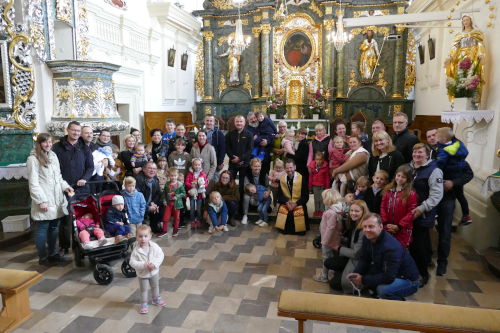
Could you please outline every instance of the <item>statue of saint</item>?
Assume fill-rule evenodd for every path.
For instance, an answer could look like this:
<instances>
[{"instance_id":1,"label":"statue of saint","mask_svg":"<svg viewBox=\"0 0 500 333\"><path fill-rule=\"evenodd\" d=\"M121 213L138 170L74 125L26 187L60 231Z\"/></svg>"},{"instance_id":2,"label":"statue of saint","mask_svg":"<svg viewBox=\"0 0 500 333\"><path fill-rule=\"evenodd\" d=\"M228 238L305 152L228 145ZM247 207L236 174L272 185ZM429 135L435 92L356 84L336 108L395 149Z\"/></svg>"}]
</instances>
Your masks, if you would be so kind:
<instances>
[{"instance_id":1,"label":"statue of saint","mask_svg":"<svg viewBox=\"0 0 500 333\"><path fill-rule=\"evenodd\" d=\"M484 69L485 47L483 43L484 39L484 35L480 30L474 29L474 28L471 16L464 15L462 18L462 32L458 33L455 37L447 59L445 61L445 70L447 77L453 80L456 80L460 62L466 58L469 58L471 63L470 67L479 78L479 82L477 88L478 95L477 100L479 103L481 97L482 87L484 83ZM449 97L453 99L453 95L449 93Z\"/></svg>"},{"instance_id":2,"label":"statue of saint","mask_svg":"<svg viewBox=\"0 0 500 333\"><path fill-rule=\"evenodd\" d=\"M360 46L361 55L360 58L359 69L361 76L363 80L371 80L377 63L377 59L379 55L379 51L377 41L373 38L374 34L373 30L368 30L366 33L366 38Z\"/></svg>"},{"instance_id":3,"label":"statue of saint","mask_svg":"<svg viewBox=\"0 0 500 333\"><path fill-rule=\"evenodd\" d=\"M219 57L223 57L227 56L228 58L228 72L229 82L239 82L239 69L240 55L233 43L229 43L228 46L229 46L227 51L219 56Z\"/></svg>"}]
</instances>

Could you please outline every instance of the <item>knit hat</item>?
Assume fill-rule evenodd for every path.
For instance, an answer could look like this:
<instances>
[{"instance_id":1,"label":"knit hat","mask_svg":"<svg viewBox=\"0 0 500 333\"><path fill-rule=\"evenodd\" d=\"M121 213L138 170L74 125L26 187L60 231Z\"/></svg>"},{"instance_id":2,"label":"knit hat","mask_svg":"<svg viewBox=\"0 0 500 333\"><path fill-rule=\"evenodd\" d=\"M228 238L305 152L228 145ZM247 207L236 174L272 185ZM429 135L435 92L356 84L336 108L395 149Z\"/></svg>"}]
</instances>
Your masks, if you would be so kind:
<instances>
[{"instance_id":1,"label":"knit hat","mask_svg":"<svg viewBox=\"0 0 500 333\"><path fill-rule=\"evenodd\" d=\"M124 204L124 199L121 195L117 195L112 198L112 205L123 204Z\"/></svg>"}]
</instances>

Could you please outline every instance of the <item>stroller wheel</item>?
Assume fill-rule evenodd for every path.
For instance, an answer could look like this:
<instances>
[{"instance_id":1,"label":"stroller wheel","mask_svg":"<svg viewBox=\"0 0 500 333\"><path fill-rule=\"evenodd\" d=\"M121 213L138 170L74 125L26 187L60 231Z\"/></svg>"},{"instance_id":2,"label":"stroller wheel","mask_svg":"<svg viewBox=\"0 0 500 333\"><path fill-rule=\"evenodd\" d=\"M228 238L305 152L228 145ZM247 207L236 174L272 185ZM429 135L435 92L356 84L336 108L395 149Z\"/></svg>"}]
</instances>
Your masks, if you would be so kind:
<instances>
[{"instance_id":1,"label":"stroller wheel","mask_svg":"<svg viewBox=\"0 0 500 333\"><path fill-rule=\"evenodd\" d=\"M121 266L121 270L125 277L130 278L138 276L136 274L136 273L135 269L130 266L129 261L128 259L125 259L122 264Z\"/></svg>"},{"instance_id":2,"label":"stroller wheel","mask_svg":"<svg viewBox=\"0 0 500 333\"><path fill-rule=\"evenodd\" d=\"M321 237L318 237L314 238L312 242L314 247L319 249L319 247L320 249L322 245L321 244Z\"/></svg>"},{"instance_id":3,"label":"stroller wheel","mask_svg":"<svg viewBox=\"0 0 500 333\"><path fill-rule=\"evenodd\" d=\"M114 277L114 275L112 269L109 265L103 264L97 264L95 269L94 272L94 277L97 283L101 285L107 285L111 283Z\"/></svg>"}]
</instances>

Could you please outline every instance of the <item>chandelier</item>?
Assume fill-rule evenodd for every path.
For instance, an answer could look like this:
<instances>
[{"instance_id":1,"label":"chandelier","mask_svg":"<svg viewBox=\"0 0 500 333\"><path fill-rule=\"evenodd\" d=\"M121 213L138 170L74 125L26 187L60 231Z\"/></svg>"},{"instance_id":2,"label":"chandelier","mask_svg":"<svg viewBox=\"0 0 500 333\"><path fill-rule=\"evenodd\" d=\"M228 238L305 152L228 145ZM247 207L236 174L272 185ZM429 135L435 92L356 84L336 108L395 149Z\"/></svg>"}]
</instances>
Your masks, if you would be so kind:
<instances>
[{"instance_id":1,"label":"chandelier","mask_svg":"<svg viewBox=\"0 0 500 333\"><path fill-rule=\"evenodd\" d=\"M228 38L228 44L231 44L234 48L237 54L241 54L249 45L251 41L251 37L249 36L245 37L243 34L242 22L240 14L240 5L238 5L238 18L236 21L236 26L234 38Z\"/></svg>"},{"instance_id":2,"label":"chandelier","mask_svg":"<svg viewBox=\"0 0 500 333\"><path fill-rule=\"evenodd\" d=\"M340 1L340 8L338 18L336 25L336 30L331 32L328 36L328 40L333 43L336 50L340 52L346 44L350 42L352 38L352 34L346 32L343 20L342 1Z\"/></svg>"}]
</instances>

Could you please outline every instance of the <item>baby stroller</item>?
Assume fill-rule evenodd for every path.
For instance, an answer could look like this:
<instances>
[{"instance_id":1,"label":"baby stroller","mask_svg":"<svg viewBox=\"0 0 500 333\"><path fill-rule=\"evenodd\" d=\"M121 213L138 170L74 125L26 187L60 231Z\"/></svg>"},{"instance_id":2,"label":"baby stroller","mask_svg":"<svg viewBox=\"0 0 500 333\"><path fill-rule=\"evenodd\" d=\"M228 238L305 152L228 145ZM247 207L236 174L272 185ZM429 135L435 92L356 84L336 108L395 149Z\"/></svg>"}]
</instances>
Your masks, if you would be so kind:
<instances>
[{"instance_id":1,"label":"baby stroller","mask_svg":"<svg viewBox=\"0 0 500 333\"><path fill-rule=\"evenodd\" d=\"M100 225L103 230L104 221L104 217L107 210L111 205L111 201L113 196L119 193L117 185L115 190L107 190L98 195L97 199L90 195L79 196L70 198L69 203L69 209L73 227L73 249L75 262L76 266L80 267L84 266L83 258L87 257L94 268L94 277L97 283L103 285L109 284L113 281L114 275L112 268L108 263L113 260L123 258L124 260L121 266L121 270L125 277L129 278L136 276L136 272L129 264L129 250L132 239L126 242L114 243L114 237L109 239L109 244L89 249L84 249L79 238L79 231L77 227L76 220L87 213L91 213L93 217Z\"/></svg>"}]
</instances>

